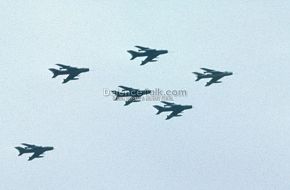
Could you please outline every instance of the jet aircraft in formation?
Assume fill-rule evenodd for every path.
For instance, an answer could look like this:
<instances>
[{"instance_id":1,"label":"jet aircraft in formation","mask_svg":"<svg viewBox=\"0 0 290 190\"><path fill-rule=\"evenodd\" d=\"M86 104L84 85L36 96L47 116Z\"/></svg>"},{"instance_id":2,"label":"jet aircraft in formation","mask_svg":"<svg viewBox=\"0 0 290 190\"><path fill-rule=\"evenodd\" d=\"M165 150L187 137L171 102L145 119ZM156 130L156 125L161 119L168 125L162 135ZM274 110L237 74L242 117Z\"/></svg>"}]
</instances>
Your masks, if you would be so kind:
<instances>
[{"instance_id":1,"label":"jet aircraft in formation","mask_svg":"<svg viewBox=\"0 0 290 190\"><path fill-rule=\"evenodd\" d=\"M167 116L166 120L168 120L172 118L173 117L178 117L183 116L179 114L183 112L183 111L188 109L192 109L192 105L179 105L171 102L161 101L161 102L166 105L162 106L164 107L157 105L152 106L158 110L157 115L163 112L172 112L168 115Z\"/></svg>"},{"instance_id":2,"label":"jet aircraft in formation","mask_svg":"<svg viewBox=\"0 0 290 190\"><path fill-rule=\"evenodd\" d=\"M134 102L138 102L142 101L139 99L144 95L150 94L151 92L152 91L147 89L143 90L135 89L130 87L122 86L118 86L123 89L122 90L121 92L117 91L110 91L116 96L115 99L116 100L120 99L118 98L130 97L127 101L126 99L124 106L126 106Z\"/></svg>"},{"instance_id":3,"label":"jet aircraft in formation","mask_svg":"<svg viewBox=\"0 0 290 190\"><path fill-rule=\"evenodd\" d=\"M207 82L205 86L209 86L214 83L220 83L222 82L218 80L222 78L223 78L223 77L232 75L234 73L226 71L225 72L217 71L210 69L204 68L200 68L205 71L204 72L204 73L193 72L197 77L196 81L200 81L198 80L206 78L210 78L212 79L208 82Z\"/></svg>"},{"instance_id":4,"label":"jet aircraft in formation","mask_svg":"<svg viewBox=\"0 0 290 190\"><path fill-rule=\"evenodd\" d=\"M88 72L89 70L89 68L81 68L73 67L61 64L55 64L57 65L61 68L59 70L52 68L49 69L53 74L52 78L54 78L58 76L59 75L69 75L63 81L63 83L66 83L71 80L77 80L80 78L74 78L76 77L80 74L84 72Z\"/></svg>"},{"instance_id":5,"label":"jet aircraft in formation","mask_svg":"<svg viewBox=\"0 0 290 190\"><path fill-rule=\"evenodd\" d=\"M116 96L115 100L126 97L129 100L126 100L124 105L126 106L134 102L139 102L141 97L144 95L150 94L152 91L147 89L143 90L136 89L129 87L123 86L119 86L123 91L111 91ZM158 50L140 46L134 46L139 49L138 52L131 50L127 50L132 56L131 61L137 57L147 57L142 61L141 66L149 62L154 62L158 60L155 60L159 55L168 53L168 50ZM83 72L87 72L90 70L87 68L79 68L61 64L57 64L60 68L59 70L52 68L48 69L53 73L53 79L59 75L69 75L63 81L64 84L71 80L78 80L77 76ZM192 105L181 105L170 102L162 101L161 102L166 105L162 106L156 105L152 106L159 111L155 114L159 114L163 112L172 112L165 118L168 120L174 117L179 117L183 111L188 109L192 109ZM19 146L15 147L19 152L19 157L23 154L29 153L33 153L28 160L30 161L36 158L43 158L42 154L55 148L51 147L46 147L38 146L30 144L22 143L23 147ZM205 73L192 72L197 75L196 81L205 78L211 78L210 82L207 82L205 86L208 86L214 83L221 83L220 79L226 76L229 76L233 74L232 72L222 72L209 69L205 68L201 68Z\"/></svg>"},{"instance_id":6,"label":"jet aircraft in formation","mask_svg":"<svg viewBox=\"0 0 290 190\"><path fill-rule=\"evenodd\" d=\"M17 156L21 156L23 154L29 153L33 153L33 155L29 157L28 161L30 161L36 158L40 158L44 157L42 155L44 152L53 150L55 148L51 147L47 146L47 147L38 146L24 143L21 144L25 146L24 148L19 146L15 147L19 152L19 155Z\"/></svg>"},{"instance_id":7,"label":"jet aircraft in formation","mask_svg":"<svg viewBox=\"0 0 290 190\"><path fill-rule=\"evenodd\" d=\"M167 54L168 52L168 50L161 50L151 49L147 47L138 46L134 46L139 49L138 52L131 50L126 51L132 55L130 56L132 56L130 60L132 60L136 58L137 57L146 57L145 60L142 61L141 65L144 65L149 62L156 62L155 58L162 54Z\"/></svg>"}]
</instances>

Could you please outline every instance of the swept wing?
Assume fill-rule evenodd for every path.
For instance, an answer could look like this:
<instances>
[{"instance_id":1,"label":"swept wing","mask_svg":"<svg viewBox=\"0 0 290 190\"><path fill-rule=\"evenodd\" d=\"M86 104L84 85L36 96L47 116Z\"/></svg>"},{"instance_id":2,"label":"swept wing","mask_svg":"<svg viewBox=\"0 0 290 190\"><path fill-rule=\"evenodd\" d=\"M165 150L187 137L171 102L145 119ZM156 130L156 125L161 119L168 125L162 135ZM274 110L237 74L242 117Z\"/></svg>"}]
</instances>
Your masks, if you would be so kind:
<instances>
[{"instance_id":1,"label":"swept wing","mask_svg":"<svg viewBox=\"0 0 290 190\"><path fill-rule=\"evenodd\" d=\"M183 111L184 110L177 110L179 111L174 111L170 114L167 116L166 120L168 120L172 118L173 117L180 116L182 115L177 115Z\"/></svg>"},{"instance_id":2,"label":"swept wing","mask_svg":"<svg viewBox=\"0 0 290 190\"><path fill-rule=\"evenodd\" d=\"M55 64L57 65L62 69L66 69L68 70L71 69L76 67L72 67L67 65L59 64Z\"/></svg>"},{"instance_id":3,"label":"swept wing","mask_svg":"<svg viewBox=\"0 0 290 190\"><path fill-rule=\"evenodd\" d=\"M30 161L36 158L42 158L42 156L39 156L45 152L45 150L40 150L36 152L31 156L30 156L28 160Z\"/></svg>"},{"instance_id":4,"label":"swept wing","mask_svg":"<svg viewBox=\"0 0 290 190\"><path fill-rule=\"evenodd\" d=\"M67 76L68 77L64 79L63 82L64 83L66 83L70 81L71 80L76 80L79 78L74 78L80 74L78 73L73 73L75 74L70 74Z\"/></svg>"},{"instance_id":5,"label":"swept wing","mask_svg":"<svg viewBox=\"0 0 290 190\"><path fill-rule=\"evenodd\" d=\"M129 92L133 91L137 91L139 89L135 89L130 87L122 86L118 86L124 90L121 91L129 91Z\"/></svg>"},{"instance_id":6,"label":"swept wing","mask_svg":"<svg viewBox=\"0 0 290 190\"><path fill-rule=\"evenodd\" d=\"M35 145L24 143L21 144L27 147L32 148L38 147Z\"/></svg>"},{"instance_id":7,"label":"swept wing","mask_svg":"<svg viewBox=\"0 0 290 190\"><path fill-rule=\"evenodd\" d=\"M149 62L154 62L157 60L153 60L159 55L151 55L147 56L147 58L143 61L142 61L141 65L144 65Z\"/></svg>"},{"instance_id":8,"label":"swept wing","mask_svg":"<svg viewBox=\"0 0 290 190\"><path fill-rule=\"evenodd\" d=\"M170 106L177 105L171 102L161 101L163 103L168 106Z\"/></svg>"},{"instance_id":9,"label":"swept wing","mask_svg":"<svg viewBox=\"0 0 290 190\"><path fill-rule=\"evenodd\" d=\"M220 71L216 71L211 69L204 68L200 68L206 72L204 73L214 73L212 74L218 73L222 73Z\"/></svg>"},{"instance_id":10,"label":"swept wing","mask_svg":"<svg viewBox=\"0 0 290 190\"><path fill-rule=\"evenodd\" d=\"M150 48L146 47L138 46L134 46L140 50L138 51L143 51L152 50Z\"/></svg>"},{"instance_id":11,"label":"swept wing","mask_svg":"<svg viewBox=\"0 0 290 190\"><path fill-rule=\"evenodd\" d=\"M125 106L126 106L134 102L140 102L140 100L135 97L131 97L129 100L125 101Z\"/></svg>"},{"instance_id":12,"label":"swept wing","mask_svg":"<svg viewBox=\"0 0 290 190\"><path fill-rule=\"evenodd\" d=\"M209 86L214 83L218 83L218 80L222 78L224 76L219 76L217 77L213 77L210 81L206 83L206 86Z\"/></svg>"}]
</instances>

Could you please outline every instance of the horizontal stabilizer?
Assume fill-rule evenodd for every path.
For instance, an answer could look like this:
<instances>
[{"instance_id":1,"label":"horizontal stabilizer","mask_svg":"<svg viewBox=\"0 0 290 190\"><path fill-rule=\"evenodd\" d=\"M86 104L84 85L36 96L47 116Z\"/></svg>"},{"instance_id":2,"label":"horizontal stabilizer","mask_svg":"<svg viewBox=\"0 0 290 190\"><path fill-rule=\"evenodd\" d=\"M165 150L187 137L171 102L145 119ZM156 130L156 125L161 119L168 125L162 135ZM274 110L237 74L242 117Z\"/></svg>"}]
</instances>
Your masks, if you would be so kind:
<instances>
[{"instance_id":1,"label":"horizontal stabilizer","mask_svg":"<svg viewBox=\"0 0 290 190\"><path fill-rule=\"evenodd\" d=\"M25 151L25 149L21 147L15 147L19 152L18 156L21 156Z\"/></svg>"},{"instance_id":2,"label":"horizontal stabilizer","mask_svg":"<svg viewBox=\"0 0 290 190\"><path fill-rule=\"evenodd\" d=\"M197 76L196 81L198 81L203 78L204 75L202 73L194 72L193 73Z\"/></svg>"},{"instance_id":3,"label":"horizontal stabilizer","mask_svg":"<svg viewBox=\"0 0 290 190\"><path fill-rule=\"evenodd\" d=\"M131 50L126 51L132 55L130 56L132 56L130 60L131 60L135 59L138 55L138 52L133 51Z\"/></svg>"},{"instance_id":4,"label":"horizontal stabilizer","mask_svg":"<svg viewBox=\"0 0 290 190\"><path fill-rule=\"evenodd\" d=\"M49 69L53 74L52 78L54 78L59 75L59 71L56 69L51 68Z\"/></svg>"},{"instance_id":5,"label":"horizontal stabilizer","mask_svg":"<svg viewBox=\"0 0 290 190\"><path fill-rule=\"evenodd\" d=\"M155 114L157 115L163 112L164 110L164 108L158 105L157 105L152 106L158 110L159 111Z\"/></svg>"}]
</instances>

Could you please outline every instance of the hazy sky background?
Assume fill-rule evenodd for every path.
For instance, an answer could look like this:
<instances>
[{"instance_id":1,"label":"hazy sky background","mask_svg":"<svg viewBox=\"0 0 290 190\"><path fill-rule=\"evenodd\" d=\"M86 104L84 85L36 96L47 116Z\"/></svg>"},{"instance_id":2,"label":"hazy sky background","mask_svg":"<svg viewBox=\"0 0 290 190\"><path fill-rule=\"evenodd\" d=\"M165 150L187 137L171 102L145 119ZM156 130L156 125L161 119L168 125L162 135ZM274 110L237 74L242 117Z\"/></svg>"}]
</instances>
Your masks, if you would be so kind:
<instances>
[{"instance_id":1,"label":"hazy sky background","mask_svg":"<svg viewBox=\"0 0 290 190\"><path fill-rule=\"evenodd\" d=\"M90 190L94 189L107 190L246 190L289 190L290 186L290 90L289 86L290 76L290 2L286 0L253 0L249 1L227 0L198 0L137 1L131 0L90 0L80 1L58 0L41 1L29 0L0 1L0 64L1 82L0 105L0 151L0 189L13 190L25 189L36 190ZM195 108L184 112L183 117L175 118L165 122L166 114L155 115L156 110L151 106L159 102L139 102L124 108L123 102L115 102L110 98L103 96L103 88L115 89L119 85L141 88L186 89L189 96L175 99L175 103L192 104ZM134 45L140 45L169 50L169 54L160 56L158 62L140 66L141 58L129 62L130 56L125 50L132 49ZM56 62L81 67L89 67L92 71L80 75L80 80L62 84L63 76L51 80L52 74L47 68L55 67ZM225 71L232 71L235 75L222 79L223 83L204 88L206 81L194 82L195 76L190 72L199 71L200 66ZM27 161L29 155L17 156L17 152L13 147L23 142L54 146L55 150L46 153L44 158Z\"/></svg>"}]
</instances>

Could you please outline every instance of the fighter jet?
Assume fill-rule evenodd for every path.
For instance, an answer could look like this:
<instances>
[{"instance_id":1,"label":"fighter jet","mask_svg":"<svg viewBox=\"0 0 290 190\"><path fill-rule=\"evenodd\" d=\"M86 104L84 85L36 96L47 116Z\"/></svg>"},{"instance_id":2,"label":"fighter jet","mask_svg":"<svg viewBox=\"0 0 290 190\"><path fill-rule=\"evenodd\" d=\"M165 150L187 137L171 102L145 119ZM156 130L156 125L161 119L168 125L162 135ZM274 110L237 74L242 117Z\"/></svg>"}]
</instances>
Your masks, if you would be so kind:
<instances>
[{"instance_id":1,"label":"fighter jet","mask_svg":"<svg viewBox=\"0 0 290 190\"><path fill-rule=\"evenodd\" d=\"M44 152L53 150L55 148L51 147L45 147L33 145L29 144L23 143L21 144L25 146L24 148L22 147L18 147L20 146L14 147L19 151L19 155L17 156L21 156L23 154L29 153L33 153L33 155L29 157L28 161L30 161L34 159L35 158L41 158L44 156L41 156Z\"/></svg>"},{"instance_id":2,"label":"fighter jet","mask_svg":"<svg viewBox=\"0 0 290 190\"><path fill-rule=\"evenodd\" d=\"M77 77L80 73L87 72L90 70L87 68L81 68L73 67L61 64L55 64L57 65L61 68L59 70L52 68L49 69L53 74L52 78L54 78L58 76L59 75L69 75L63 81L63 83L66 83L71 80L77 80L80 78L74 78Z\"/></svg>"},{"instance_id":3,"label":"fighter jet","mask_svg":"<svg viewBox=\"0 0 290 190\"><path fill-rule=\"evenodd\" d=\"M183 116L179 114L183 112L183 111L188 109L192 109L192 105L180 105L169 102L164 101L160 101L166 105L162 106L164 107L157 105L152 106L158 110L159 111L155 114L157 115L163 112L172 112L168 115L167 116L166 120L168 120L172 118L173 117L178 117Z\"/></svg>"},{"instance_id":4,"label":"fighter jet","mask_svg":"<svg viewBox=\"0 0 290 190\"><path fill-rule=\"evenodd\" d=\"M208 82L207 82L205 86L209 86L214 83L220 83L222 82L218 80L222 78L223 78L223 77L232 75L234 73L226 71L224 72L217 71L205 68L200 68L205 71L204 72L204 73L193 72L193 73L198 76L197 77L196 81L200 81L198 80L205 78L210 78L212 79Z\"/></svg>"},{"instance_id":5,"label":"fighter jet","mask_svg":"<svg viewBox=\"0 0 290 190\"><path fill-rule=\"evenodd\" d=\"M131 97L126 101L125 102L124 106L126 106L134 102L138 102L142 101L139 99L144 95L152 93L150 92L152 91L147 89L143 90L135 89L130 87L122 86L118 86L123 89L122 90L121 92L117 91L111 91L116 97L115 96L115 100L117 100L122 97Z\"/></svg>"},{"instance_id":6,"label":"fighter jet","mask_svg":"<svg viewBox=\"0 0 290 190\"><path fill-rule=\"evenodd\" d=\"M139 49L138 52L131 50L126 51L132 55L132 56L130 60L132 60L136 58L137 57L148 57L144 59L141 64L142 65L144 65L149 62L155 62L158 60L155 60L159 55L168 53L168 50L161 50L151 49L147 47L138 46L134 46Z\"/></svg>"}]
</instances>

